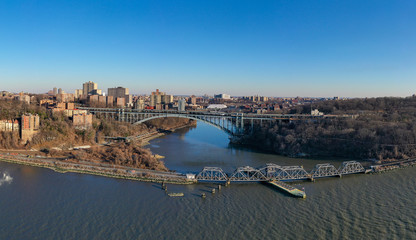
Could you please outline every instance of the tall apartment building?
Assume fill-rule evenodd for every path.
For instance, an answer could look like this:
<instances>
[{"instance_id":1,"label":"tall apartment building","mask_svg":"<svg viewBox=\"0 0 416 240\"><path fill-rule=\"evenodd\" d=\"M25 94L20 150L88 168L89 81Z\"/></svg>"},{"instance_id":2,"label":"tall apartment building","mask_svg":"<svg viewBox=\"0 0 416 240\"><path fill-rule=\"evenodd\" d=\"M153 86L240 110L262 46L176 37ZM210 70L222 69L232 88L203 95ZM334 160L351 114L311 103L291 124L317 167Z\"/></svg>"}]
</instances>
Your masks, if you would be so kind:
<instances>
[{"instance_id":1,"label":"tall apartment building","mask_svg":"<svg viewBox=\"0 0 416 240\"><path fill-rule=\"evenodd\" d=\"M137 99L134 103L134 109L143 110L145 107L144 100L142 99Z\"/></svg>"},{"instance_id":2,"label":"tall apartment building","mask_svg":"<svg viewBox=\"0 0 416 240\"><path fill-rule=\"evenodd\" d=\"M214 98L221 99L231 99L231 96L227 94L221 93L223 94L220 94L214 95Z\"/></svg>"},{"instance_id":3,"label":"tall apartment building","mask_svg":"<svg viewBox=\"0 0 416 240\"><path fill-rule=\"evenodd\" d=\"M125 104L130 105L132 105L133 100L132 95L129 94L129 90L130 89L121 87L117 87L115 88L108 88L108 96L112 96L115 99L120 98L124 98L125 100Z\"/></svg>"},{"instance_id":4,"label":"tall apartment building","mask_svg":"<svg viewBox=\"0 0 416 240\"><path fill-rule=\"evenodd\" d=\"M88 95L101 95L102 93L103 92L99 89L97 89L97 84L91 81L90 81L83 84L83 93L84 97Z\"/></svg>"},{"instance_id":5,"label":"tall apartment building","mask_svg":"<svg viewBox=\"0 0 416 240\"><path fill-rule=\"evenodd\" d=\"M82 97L83 93L83 89L76 89L74 95L76 99L80 99L78 98Z\"/></svg>"},{"instance_id":6,"label":"tall apartment building","mask_svg":"<svg viewBox=\"0 0 416 240\"><path fill-rule=\"evenodd\" d=\"M171 95L166 95L166 93L164 92L160 92L159 89L156 89L156 92L152 92L152 94L150 97L150 105L151 107L155 107L159 105L161 105L168 104L173 102L173 96Z\"/></svg>"},{"instance_id":7,"label":"tall apartment building","mask_svg":"<svg viewBox=\"0 0 416 240\"><path fill-rule=\"evenodd\" d=\"M188 100L188 104L196 105L197 100L196 96L192 95Z\"/></svg>"},{"instance_id":8,"label":"tall apartment building","mask_svg":"<svg viewBox=\"0 0 416 240\"><path fill-rule=\"evenodd\" d=\"M21 141L24 143L28 142L26 141L31 141L33 137L39 130L39 124L40 120L38 115L26 114L24 115L22 115L21 120L20 133L21 131Z\"/></svg>"},{"instance_id":9,"label":"tall apartment building","mask_svg":"<svg viewBox=\"0 0 416 240\"><path fill-rule=\"evenodd\" d=\"M266 102L268 101L268 97L262 96L252 96L248 98L250 99L250 100L254 102L260 102L258 101L262 102Z\"/></svg>"},{"instance_id":10,"label":"tall apartment building","mask_svg":"<svg viewBox=\"0 0 416 240\"><path fill-rule=\"evenodd\" d=\"M186 103L184 99L180 99L178 102L178 111L182 112L186 110L185 109Z\"/></svg>"}]
</instances>

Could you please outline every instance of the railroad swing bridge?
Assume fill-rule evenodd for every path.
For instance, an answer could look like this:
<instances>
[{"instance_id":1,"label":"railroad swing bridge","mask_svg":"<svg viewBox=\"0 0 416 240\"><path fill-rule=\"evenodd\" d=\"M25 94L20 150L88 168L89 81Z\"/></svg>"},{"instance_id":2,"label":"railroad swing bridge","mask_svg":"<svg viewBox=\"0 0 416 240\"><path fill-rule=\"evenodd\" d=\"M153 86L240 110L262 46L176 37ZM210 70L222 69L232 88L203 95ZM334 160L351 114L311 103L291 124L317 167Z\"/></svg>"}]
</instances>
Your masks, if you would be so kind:
<instances>
[{"instance_id":1,"label":"railroad swing bridge","mask_svg":"<svg viewBox=\"0 0 416 240\"><path fill-rule=\"evenodd\" d=\"M198 181L213 182L255 182L279 180L280 181L287 181L306 180L308 179L313 180L316 178L332 177L358 173L361 173L365 171L364 167L358 161L345 161L338 169L330 163L318 164L308 173L302 166L281 166L274 164L268 164L265 166L257 169L249 166L237 168L233 173L228 175L219 167L205 167L201 172L197 174L196 178Z\"/></svg>"},{"instance_id":2,"label":"railroad swing bridge","mask_svg":"<svg viewBox=\"0 0 416 240\"><path fill-rule=\"evenodd\" d=\"M267 124L271 125L274 122L304 120L310 120L328 118L350 118L353 116L347 115L325 115L317 116L306 114L253 114L231 113L200 111L179 111L167 110L163 111L155 110L118 109L112 108L86 108L80 107L79 109L87 110L91 113L104 118L136 124L140 124L153 119L169 117L186 118L204 122L217 128L232 136L244 135L245 130L253 131L255 123L260 125Z\"/></svg>"}]
</instances>

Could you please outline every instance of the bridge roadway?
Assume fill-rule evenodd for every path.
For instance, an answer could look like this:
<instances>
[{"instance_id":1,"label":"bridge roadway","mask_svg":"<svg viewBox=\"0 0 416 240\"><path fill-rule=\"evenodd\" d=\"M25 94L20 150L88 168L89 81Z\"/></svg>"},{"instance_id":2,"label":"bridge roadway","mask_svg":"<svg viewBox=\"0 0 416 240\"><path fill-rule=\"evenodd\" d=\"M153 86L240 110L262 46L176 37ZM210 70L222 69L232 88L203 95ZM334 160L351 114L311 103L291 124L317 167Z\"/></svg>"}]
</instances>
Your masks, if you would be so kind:
<instances>
[{"instance_id":1,"label":"bridge roadway","mask_svg":"<svg viewBox=\"0 0 416 240\"><path fill-rule=\"evenodd\" d=\"M347 161L342 163L338 169L330 163L322 164L317 164L309 173L301 166L281 166L274 164L268 164L265 166L257 169L249 166L237 168L233 173L228 175L219 167L205 167L201 172L196 175L196 180L203 182L257 182L278 180L281 181L313 180L317 178L332 177L340 177L344 175L366 172L364 168L358 161Z\"/></svg>"},{"instance_id":2,"label":"bridge roadway","mask_svg":"<svg viewBox=\"0 0 416 240\"><path fill-rule=\"evenodd\" d=\"M228 113L220 112L198 111L154 110L118 109L114 108L89 108L79 107L79 109L87 110L96 115L105 118L109 118L120 121L136 124L143 123L150 120L159 118L172 117L185 118L202 121L224 131L231 136L242 135L246 130L253 131L255 122L261 126L267 121L270 125L275 121L286 121L307 120L331 118L352 118L355 116L349 115L324 115L318 116L307 114L264 114L242 113Z\"/></svg>"},{"instance_id":3,"label":"bridge roadway","mask_svg":"<svg viewBox=\"0 0 416 240\"><path fill-rule=\"evenodd\" d=\"M322 115L300 114L268 114L242 113L234 112L230 113L213 111L188 111L166 110L144 110L121 108L101 108L79 107L79 109L86 110L93 113L101 113L122 114L127 115L131 114L133 115L135 114L148 116L167 115L191 116L195 116L222 117L237 117L244 116L245 119L260 119L267 120L274 119L272 120L281 119L290 119L294 120L299 119L311 119L334 118L353 118L355 115Z\"/></svg>"}]
</instances>

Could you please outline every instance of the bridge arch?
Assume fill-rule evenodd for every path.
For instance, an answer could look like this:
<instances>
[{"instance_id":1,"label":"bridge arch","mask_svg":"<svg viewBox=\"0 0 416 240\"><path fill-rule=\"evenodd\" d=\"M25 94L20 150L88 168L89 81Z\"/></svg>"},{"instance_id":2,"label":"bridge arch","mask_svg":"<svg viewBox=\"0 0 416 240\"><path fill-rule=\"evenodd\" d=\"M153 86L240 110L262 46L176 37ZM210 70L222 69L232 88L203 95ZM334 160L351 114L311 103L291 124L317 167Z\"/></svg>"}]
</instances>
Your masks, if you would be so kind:
<instances>
[{"instance_id":1,"label":"bridge arch","mask_svg":"<svg viewBox=\"0 0 416 240\"><path fill-rule=\"evenodd\" d=\"M178 118L183 118L190 119L198 121L201 121L216 128L221 130L228 134L228 135L233 136L233 132L230 130L205 119L189 116L177 114L160 114L162 115L151 116L140 120L134 123L134 125L140 124L154 119L171 117Z\"/></svg>"}]
</instances>

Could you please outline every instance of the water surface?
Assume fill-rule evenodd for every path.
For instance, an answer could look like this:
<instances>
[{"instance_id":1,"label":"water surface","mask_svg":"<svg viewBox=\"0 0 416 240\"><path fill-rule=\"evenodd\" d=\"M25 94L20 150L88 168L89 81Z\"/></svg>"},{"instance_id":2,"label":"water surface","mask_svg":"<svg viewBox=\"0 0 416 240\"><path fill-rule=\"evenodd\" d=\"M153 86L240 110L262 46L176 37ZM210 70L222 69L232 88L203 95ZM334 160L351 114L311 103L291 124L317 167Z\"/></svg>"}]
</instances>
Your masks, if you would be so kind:
<instances>
[{"instance_id":1,"label":"water surface","mask_svg":"<svg viewBox=\"0 0 416 240\"><path fill-rule=\"evenodd\" d=\"M299 183L307 192L307 199L296 199L281 193L267 186L259 184L233 184L212 195L209 191L216 185L204 184L185 186L167 185L170 192L184 192L186 197L178 198L168 197L158 184L116 179L72 173L61 174L51 170L5 163L0 163L0 177L5 171L13 180L0 184L0 239L416 239L416 207L414 203L416 196L415 178L416 167L382 174L368 175L358 175ZM197 172L204 166L218 166L230 172L237 167L248 165L257 167L269 162L273 162L282 165L301 165L310 170L315 164L329 161L295 159L229 147L227 136L215 128L199 123L197 128L188 131L184 130L152 141L149 147L156 153L166 156L165 161L167 166L178 171L188 171ZM206 193L206 200L200 197L201 193ZM338 166L341 162L334 160L333 164Z\"/></svg>"}]
</instances>

